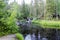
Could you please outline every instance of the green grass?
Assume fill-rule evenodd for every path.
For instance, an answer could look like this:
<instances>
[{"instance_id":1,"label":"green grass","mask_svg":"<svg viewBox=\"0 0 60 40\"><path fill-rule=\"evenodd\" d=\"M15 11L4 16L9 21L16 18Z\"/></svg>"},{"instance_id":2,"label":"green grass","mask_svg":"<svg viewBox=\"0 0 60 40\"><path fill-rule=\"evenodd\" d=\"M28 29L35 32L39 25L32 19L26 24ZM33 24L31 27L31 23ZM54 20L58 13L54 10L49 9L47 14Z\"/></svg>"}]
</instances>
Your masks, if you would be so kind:
<instances>
[{"instance_id":1,"label":"green grass","mask_svg":"<svg viewBox=\"0 0 60 40\"><path fill-rule=\"evenodd\" d=\"M33 22L40 25L41 27L46 28L51 28L60 29L60 21L56 21L44 20L35 20L31 21Z\"/></svg>"},{"instance_id":2,"label":"green grass","mask_svg":"<svg viewBox=\"0 0 60 40\"><path fill-rule=\"evenodd\" d=\"M24 38L22 34L18 33L16 33L16 36L18 40L24 40Z\"/></svg>"}]
</instances>

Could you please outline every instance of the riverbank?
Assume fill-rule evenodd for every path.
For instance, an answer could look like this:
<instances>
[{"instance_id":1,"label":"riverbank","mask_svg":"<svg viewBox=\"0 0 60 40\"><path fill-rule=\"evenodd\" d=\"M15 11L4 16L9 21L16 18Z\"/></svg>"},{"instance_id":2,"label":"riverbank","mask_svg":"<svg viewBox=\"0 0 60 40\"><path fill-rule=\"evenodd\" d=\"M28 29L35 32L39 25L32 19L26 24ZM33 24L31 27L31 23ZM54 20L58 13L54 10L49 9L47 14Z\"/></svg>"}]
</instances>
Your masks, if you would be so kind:
<instances>
[{"instance_id":1,"label":"riverbank","mask_svg":"<svg viewBox=\"0 0 60 40\"><path fill-rule=\"evenodd\" d=\"M59 29L60 29L60 21L56 21L44 20L33 20L32 22L37 24L41 26L39 27L48 28Z\"/></svg>"}]
</instances>

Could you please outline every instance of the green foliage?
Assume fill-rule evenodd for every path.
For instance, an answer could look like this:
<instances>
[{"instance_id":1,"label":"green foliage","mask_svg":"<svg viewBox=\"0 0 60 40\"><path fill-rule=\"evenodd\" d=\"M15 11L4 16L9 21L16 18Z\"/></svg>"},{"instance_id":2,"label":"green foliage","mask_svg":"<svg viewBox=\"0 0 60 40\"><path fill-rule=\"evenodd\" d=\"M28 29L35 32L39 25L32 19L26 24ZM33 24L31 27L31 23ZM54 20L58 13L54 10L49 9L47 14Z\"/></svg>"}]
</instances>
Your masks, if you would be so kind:
<instances>
[{"instance_id":1,"label":"green foliage","mask_svg":"<svg viewBox=\"0 0 60 40\"><path fill-rule=\"evenodd\" d=\"M57 9L56 10L59 15L60 13L60 0L56 0L56 7Z\"/></svg>"},{"instance_id":2,"label":"green foliage","mask_svg":"<svg viewBox=\"0 0 60 40\"><path fill-rule=\"evenodd\" d=\"M18 31L18 26L16 24L16 17L15 19L16 15L15 11L13 11L11 15L8 19L7 24L10 29L11 31L12 29L12 33L14 33Z\"/></svg>"},{"instance_id":3,"label":"green foliage","mask_svg":"<svg viewBox=\"0 0 60 40\"><path fill-rule=\"evenodd\" d=\"M45 0L47 1L46 4L46 10L47 10L45 15L47 16L45 17L49 19L53 17L50 16L54 13L56 13L56 4L55 0Z\"/></svg>"},{"instance_id":4,"label":"green foliage","mask_svg":"<svg viewBox=\"0 0 60 40\"><path fill-rule=\"evenodd\" d=\"M19 40L24 40L24 38L22 34L18 33L17 32L16 36L18 39Z\"/></svg>"},{"instance_id":5,"label":"green foliage","mask_svg":"<svg viewBox=\"0 0 60 40\"><path fill-rule=\"evenodd\" d=\"M44 28L51 28L60 29L60 21L54 21L42 20L34 20L36 21L31 21L39 25Z\"/></svg>"},{"instance_id":6,"label":"green foliage","mask_svg":"<svg viewBox=\"0 0 60 40\"><path fill-rule=\"evenodd\" d=\"M55 5L56 5L54 1L55 0L47 0L47 7L46 5L47 9L47 13L51 13L50 14L55 12Z\"/></svg>"},{"instance_id":7,"label":"green foliage","mask_svg":"<svg viewBox=\"0 0 60 40\"><path fill-rule=\"evenodd\" d=\"M18 26L16 24L16 20L17 10L17 6L14 6L18 3L14 2L11 4L11 7L12 8L8 9L13 11L10 11L10 16L8 16L6 23L11 31L11 33L15 33L18 32Z\"/></svg>"},{"instance_id":8,"label":"green foliage","mask_svg":"<svg viewBox=\"0 0 60 40\"><path fill-rule=\"evenodd\" d=\"M18 9L14 6L10 6L13 8L13 11L9 11L9 13L6 9L5 11L6 4L4 0L0 0L0 36L1 36L9 34L18 32L18 26L16 24L16 9ZM13 5L14 5L14 4L13 3Z\"/></svg>"},{"instance_id":9,"label":"green foliage","mask_svg":"<svg viewBox=\"0 0 60 40\"><path fill-rule=\"evenodd\" d=\"M29 17L29 12L31 12L27 9L30 7L26 4L23 4L22 7L21 14L22 12L22 17Z\"/></svg>"},{"instance_id":10,"label":"green foliage","mask_svg":"<svg viewBox=\"0 0 60 40\"><path fill-rule=\"evenodd\" d=\"M47 19L52 19L52 14L56 13L55 14L59 14L60 15L60 0L46 0L47 2L46 2L46 9L47 9L46 14L45 13ZM54 18L57 19L57 18ZM56 17L57 17L57 16Z\"/></svg>"},{"instance_id":11,"label":"green foliage","mask_svg":"<svg viewBox=\"0 0 60 40\"><path fill-rule=\"evenodd\" d=\"M8 28L6 24L5 23L6 20L5 19L6 16L3 10L6 5L4 1L5 0L0 0L0 36L4 35L5 33L6 31L7 33L7 28Z\"/></svg>"},{"instance_id":12,"label":"green foliage","mask_svg":"<svg viewBox=\"0 0 60 40\"><path fill-rule=\"evenodd\" d=\"M5 0L0 0L0 9L1 9L5 7L5 2L2 2Z\"/></svg>"}]
</instances>

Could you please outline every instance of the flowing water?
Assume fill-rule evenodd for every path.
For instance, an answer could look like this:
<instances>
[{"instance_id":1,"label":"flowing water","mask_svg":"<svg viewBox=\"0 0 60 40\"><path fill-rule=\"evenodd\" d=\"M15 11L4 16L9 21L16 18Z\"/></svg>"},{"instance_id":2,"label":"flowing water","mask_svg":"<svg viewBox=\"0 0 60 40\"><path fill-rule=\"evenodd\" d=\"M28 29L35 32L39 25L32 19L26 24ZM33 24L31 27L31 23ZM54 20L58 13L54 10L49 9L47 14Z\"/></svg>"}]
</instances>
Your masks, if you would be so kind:
<instances>
[{"instance_id":1,"label":"flowing water","mask_svg":"<svg viewBox=\"0 0 60 40\"><path fill-rule=\"evenodd\" d=\"M36 25L34 23L31 23L31 20L30 21L26 21L26 22L20 22L20 23L17 23L20 26L22 32L21 32L24 35L25 40L60 40L60 30L59 31L55 29L50 29L48 28L48 29L43 29L38 27L38 25ZM38 28L38 31L37 31ZM20 24L20 25L19 24Z\"/></svg>"}]
</instances>

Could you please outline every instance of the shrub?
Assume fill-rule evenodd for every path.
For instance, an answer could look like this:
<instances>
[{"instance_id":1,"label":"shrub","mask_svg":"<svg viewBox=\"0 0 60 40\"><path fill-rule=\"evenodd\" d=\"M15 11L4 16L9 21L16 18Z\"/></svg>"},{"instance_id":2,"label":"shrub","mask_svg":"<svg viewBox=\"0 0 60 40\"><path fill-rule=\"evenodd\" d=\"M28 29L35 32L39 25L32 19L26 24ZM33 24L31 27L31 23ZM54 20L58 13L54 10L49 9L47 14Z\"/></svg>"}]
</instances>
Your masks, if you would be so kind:
<instances>
[{"instance_id":1,"label":"shrub","mask_svg":"<svg viewBox=\"0 0 60 40\"><path fill-rule=\"evenodd\" d=\"M24 40L24 38L22 34L18 33L17 32L16 36L18 40Z\"/></svg>"},{"instance_id":2,"label":"shrub","mask_svg":"<svg viewBox=\"0 0 60 40\"><path fill-rule=\"evenodd\" d=\"M15 11L16 7L15 6L13 7L14 9L13 11L10 10L10 8L8 10L10 10L8 13L7 10L4 9L6 8L6 3L5 3L5 0L0 0L0 36L3 36L9 34L15 33L18 32L18 26L16 25L16 11ZM12 7L12 6L11 7ZM12 8L11 9L12 9Z\"/></svg>"}]
</instances>

